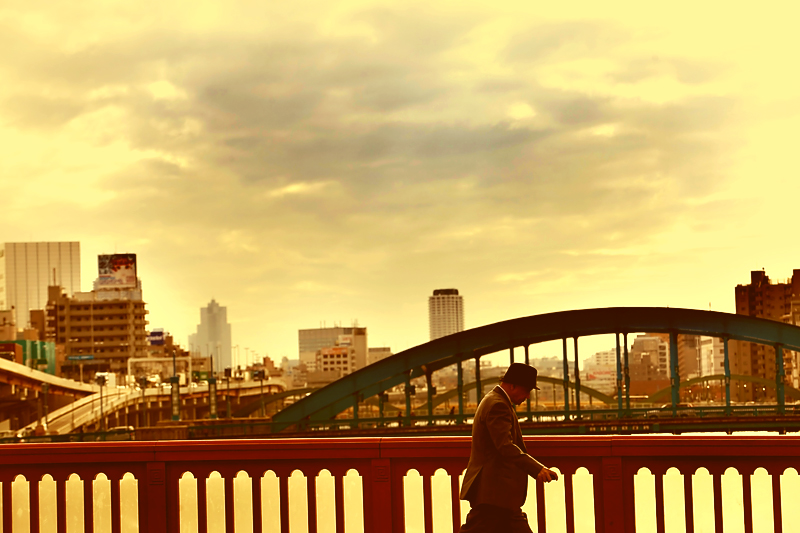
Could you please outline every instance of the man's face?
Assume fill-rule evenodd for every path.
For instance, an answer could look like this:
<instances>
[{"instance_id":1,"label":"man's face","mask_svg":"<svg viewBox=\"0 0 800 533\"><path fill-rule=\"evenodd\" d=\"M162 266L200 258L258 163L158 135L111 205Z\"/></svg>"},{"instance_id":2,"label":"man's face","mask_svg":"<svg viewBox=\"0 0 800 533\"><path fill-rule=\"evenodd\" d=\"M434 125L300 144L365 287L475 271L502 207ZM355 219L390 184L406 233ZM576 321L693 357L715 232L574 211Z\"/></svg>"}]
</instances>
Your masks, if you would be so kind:
<instances>
[{"instance_id":1,"label":"man's face","mask_svg":"<svg viewBox=\"0 0 800 533\"><path fill-rule=\"evenodd\" d=\"M509 398L514 405L519 405L523 402L529 397L530 391L523 387L519 385L514 385L510 392L508 392Z\"/></svg>"}]
</instances>

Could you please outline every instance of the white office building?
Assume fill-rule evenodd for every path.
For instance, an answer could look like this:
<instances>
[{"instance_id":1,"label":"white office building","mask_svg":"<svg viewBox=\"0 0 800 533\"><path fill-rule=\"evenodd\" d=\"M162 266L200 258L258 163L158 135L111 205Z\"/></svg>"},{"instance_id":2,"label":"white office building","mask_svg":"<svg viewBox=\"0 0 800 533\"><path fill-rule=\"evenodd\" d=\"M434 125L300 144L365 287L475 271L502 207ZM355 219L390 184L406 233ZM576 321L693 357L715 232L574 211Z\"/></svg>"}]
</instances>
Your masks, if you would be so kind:
<instances>
[{"instance_id":1,"label":"white office building","mask_svg":"<svg viewBox=\"0 0 800 533\"><path fill-rule=\"evenodd\" d=\"M701 368L702 376L707 376L724 374L724 344L721 338L714 337L700 336Z\"/></svg>"},{"instance_id":2,"label":"white office building","mask_svg":"<svg viewBox=\"0 0 800 533\"><path fill-rule=\"evenodd\" d=\"M29 325L30 311L45 309L48 301L48 286L55 285L62 287L67 296L71 296L81 290L80 267L80 242L39 242L37 243L4 243L0 249L0 309L15 310L16 327L22 329Z\"/></svg>"},{"instance_id":3,"label":"white office building","mask_svg":"<svg viewBox=\"0 0 800 533\"><path fill-rule=\"evenodd\" d=\"M457 289L438 289L433 292L428 301L429 317L429 328L430 340L434 340L449 335L460 332L464 330L464 314L463 297L460 296Z\"/></svg>"}]
</instances>

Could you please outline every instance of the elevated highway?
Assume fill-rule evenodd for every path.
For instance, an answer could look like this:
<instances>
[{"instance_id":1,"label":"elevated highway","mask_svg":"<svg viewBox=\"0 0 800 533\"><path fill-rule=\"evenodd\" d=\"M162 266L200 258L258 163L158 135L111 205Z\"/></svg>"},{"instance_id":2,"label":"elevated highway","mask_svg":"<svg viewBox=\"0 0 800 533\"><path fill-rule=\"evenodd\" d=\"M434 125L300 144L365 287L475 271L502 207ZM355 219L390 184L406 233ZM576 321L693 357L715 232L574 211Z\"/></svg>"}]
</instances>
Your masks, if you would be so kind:
<instances>
[{"instance_id":1,"label":"elevated highway","mask_svg":"<svg viewBox=\"0 0 800 533\"><path fill-rule=\"evenodd\" d=\"M119 426L149 427L171 420L172 412L170 388L155 387L141 390L127 388L115 388L103 387L102 398L100 392L85 397L49 413L46 422L48 434L59 435L76 432L93 432ZM270 416L282 408L286 399L306 394L304 392L283 390L284 384L266 381L262 386L260 382L237 382L217 390L217 412L220 419L230 415L243 417L259 413L263 398L264 416ZM200 420L210 418L209 385L180 387L181 419ZM40 422L36 419L21 430L30 433L35 431Z\"/></svg>"},{"instance_id":2,"label":"elevated highway","mask_svg":"<svg viewBox=\"0 0 800 533\"><path fill-rule=\"evenodd\" d=\"M54 376L8 360L0 359L0 423L11 429L16 429L39 419L46 410L59 408L76 400L99 392L98 385L82 383Z\"/></svg>"}]
</instances>

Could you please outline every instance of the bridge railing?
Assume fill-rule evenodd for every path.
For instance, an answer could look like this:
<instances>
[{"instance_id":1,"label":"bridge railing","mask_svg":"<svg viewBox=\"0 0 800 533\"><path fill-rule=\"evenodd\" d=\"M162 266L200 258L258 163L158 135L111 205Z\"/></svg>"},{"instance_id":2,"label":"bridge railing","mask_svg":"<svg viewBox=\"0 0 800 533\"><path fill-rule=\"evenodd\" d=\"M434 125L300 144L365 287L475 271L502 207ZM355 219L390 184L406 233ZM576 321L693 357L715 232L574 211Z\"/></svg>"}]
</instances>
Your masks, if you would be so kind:
<instances>
[{"instance_id":1,"label":"bridge railing","mask_svg":"<svg viewBox=\"0 0 800 533\"><path fill-rule=\"evenodd\" d=\"M469 456L470 439L462 437L417 438L307 439L172 442L124 442L5 445L0 456L0 481L2 485L2 532L65 532L69 531L179 533L216 531L337 532L358 531L384 533L457 531L469 507L458 499L459 480ZM531 482L525 508L534 531L626 533L656 531L753 531L753 524L770 524L769 531L791 531L798 522L797 496L800 492L800 437L673 437L652 436L646 437L541 437L525 439L532 454L562 473L560 480L546 485Z\"/></svg>"}]
</instances>

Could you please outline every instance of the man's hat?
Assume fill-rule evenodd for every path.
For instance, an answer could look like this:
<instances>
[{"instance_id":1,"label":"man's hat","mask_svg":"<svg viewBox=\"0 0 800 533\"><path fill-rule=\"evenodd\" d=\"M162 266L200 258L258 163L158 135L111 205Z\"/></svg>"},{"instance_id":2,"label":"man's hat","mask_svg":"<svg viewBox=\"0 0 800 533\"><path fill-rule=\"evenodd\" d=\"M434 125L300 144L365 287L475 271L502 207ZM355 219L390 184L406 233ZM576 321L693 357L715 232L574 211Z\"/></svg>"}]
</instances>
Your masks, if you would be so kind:
<instances>
[{"instance_id":1,"label":"man's hat","mask_svg":"<svg viewBox=\"0 0 800 533\"><path fill-rule=\"evenodd\" d=\"M501 380L503 382L521 386L530 391L531 389L540 390L536 385L538 371L534 367L521 363L512 363L507 370Z\"/></svg>"}]
</instances>

